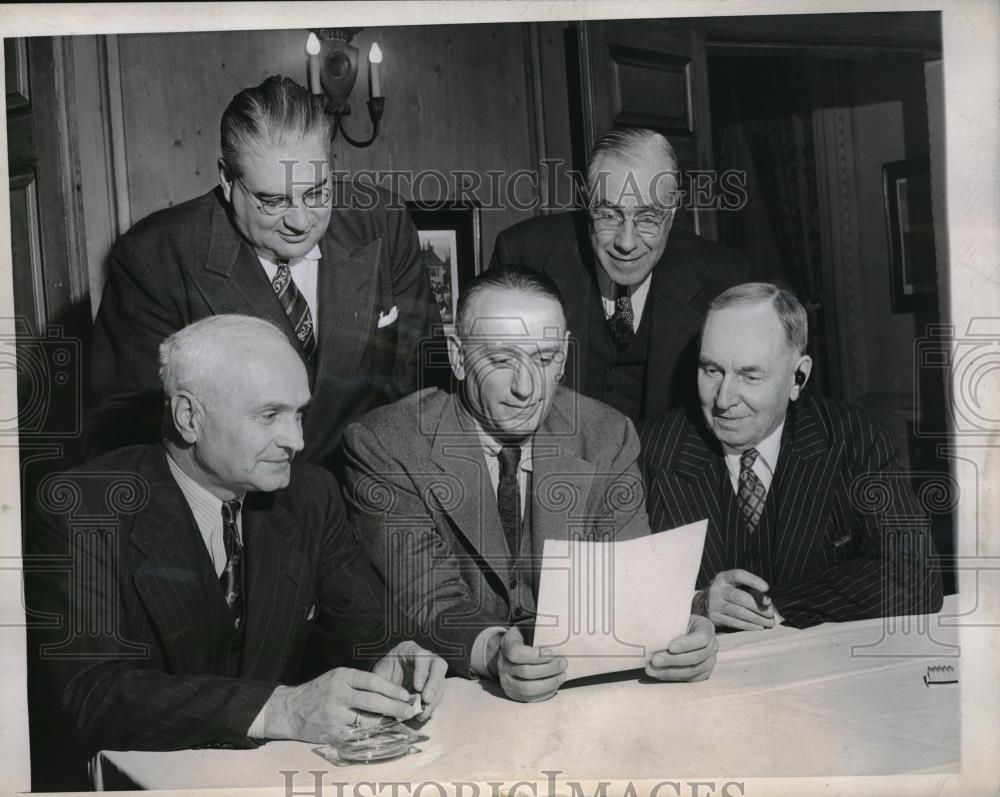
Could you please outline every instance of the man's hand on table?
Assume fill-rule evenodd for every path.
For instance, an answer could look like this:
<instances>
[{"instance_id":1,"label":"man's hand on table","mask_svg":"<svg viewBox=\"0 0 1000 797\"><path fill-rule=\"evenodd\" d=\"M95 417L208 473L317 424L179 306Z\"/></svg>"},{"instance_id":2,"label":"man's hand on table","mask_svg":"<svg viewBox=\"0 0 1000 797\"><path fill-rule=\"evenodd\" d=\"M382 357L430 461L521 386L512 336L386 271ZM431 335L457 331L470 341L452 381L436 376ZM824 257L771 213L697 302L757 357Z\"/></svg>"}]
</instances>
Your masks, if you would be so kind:
<instances>
[{"instance_id":1,"label":"man's hand on table","mask_svg":"<svg viewBox=\"0 0 1000 797\"><path fill-rule=\"evenodd\" d=\"M422 709L416 717L421 720L428 720L444 697L447 663L440 657L422 648L413 641L404 641L391 650L388 654L375 665L373 672L397 685L403 686L421 697Z\"/></svg>"},{"instance_id":2,"label":"man's hand on table","mask_svg":"<svg viewBox=\"0 0 1000 797\"><path fill-rule=\"evenodd\" d=\"M505 694L511 699L522 702L538 702L551 698L565 680L566 661L563 657L548 655L547 651L526 645L519 629L513 626L502 634L497 634L491 641L491 646L497 646L494 654L492 650L488 653L488 660Z\"/></svg>"},{"instance_id":3,"label":"man's hand on table","mask_svg":"<svg viewBox=\"0 0 1000 797\"><path fill-rule=\"evenodd\" d=\"M369 715L389 716L399 720L408 720L416 716L422 719L429 718L444 695L445 661L407 640L399 644L374 666L372 673L341 666L299 686L277 686L251 727L254 738L295 740L322 743L329 743L343 736L358 724L371 725L374 721ZM422 711L410 703L411 696L404 684L421 695Z\"/></svg>"},{"instance_id":4,"label":"man's hand on table","mask_svg":"<svg viewBox=\"0 0 1000 797\"><path fill-rule=\"evenodd\" d=\"M653 653L645 667L646 674L655 679L668 682L685 682L706 680L714 668L717 658L718 646L713 623L706 617L692 615L689 620L688 632L670 642L667 649Z\"/></svg>"},{"instance_id":5,"label":"man's hand on table","mask_svg":"<svg viewBox=\"0 0 1000 797\"><path fill-rule=\"evenodd\" d=\"M694 612L711 620L716 627L740 630L759 630L772 627L776 624L775 610L770 598L765 594L769 587L766 581L750 572L740 569L733 569L718 573L709 586L696 594L693 605ZM755 590L759 598L753 595Z\"/></svg>"}]
</instances>

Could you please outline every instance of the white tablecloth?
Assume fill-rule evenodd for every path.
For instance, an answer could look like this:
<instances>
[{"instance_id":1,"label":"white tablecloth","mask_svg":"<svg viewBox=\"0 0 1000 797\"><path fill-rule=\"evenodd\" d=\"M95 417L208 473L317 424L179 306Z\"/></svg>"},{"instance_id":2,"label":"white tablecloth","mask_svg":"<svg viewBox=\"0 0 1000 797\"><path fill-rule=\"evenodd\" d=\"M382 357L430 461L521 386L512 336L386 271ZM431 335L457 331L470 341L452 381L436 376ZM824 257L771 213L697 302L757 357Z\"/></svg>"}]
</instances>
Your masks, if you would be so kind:
<instances>
[{"instance_id":1,"label":"white tablecloth","mask_svg":"<svg viewBox=\"0 0 1000 797\"><path fill-rule=\"evenodd\" d=\"M195 750L166 753L102 751L96 762L96 777L103 788L178 789L182 788L273 787L284 792L314 789L318 770L323 783L406 781L412 783L504 780L507 785L519 779L544 783L546 769L576 780L683 778L709 775L721 777L876 775L959 771L959 686L925 686L928 665L951 664L958 675L960 662L954 616L958 596L950 596L941 615L822 625L808 630L777 629L720 636L720 659L710 680L693 684L660 684L636 672L565 685L550 702L521 705L499 696L492 684L449 678L447 695L433 718L419 729L429 737L415 753L387 763L335 766L314 752L316 745L275 741L253 750Z\"/></svg>"}]
</instances>

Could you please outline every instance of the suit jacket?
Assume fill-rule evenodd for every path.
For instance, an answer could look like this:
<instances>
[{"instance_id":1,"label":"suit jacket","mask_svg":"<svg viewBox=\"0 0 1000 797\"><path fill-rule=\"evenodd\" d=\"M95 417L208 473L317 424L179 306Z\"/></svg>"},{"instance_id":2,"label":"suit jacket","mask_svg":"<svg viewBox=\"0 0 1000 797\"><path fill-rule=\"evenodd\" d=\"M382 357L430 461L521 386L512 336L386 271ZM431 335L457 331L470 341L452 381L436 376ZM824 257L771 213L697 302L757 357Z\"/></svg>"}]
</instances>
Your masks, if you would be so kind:
<instances>
[{"instance_id":1,"label":"suit jacket","mask_svg":"<svg viewBox=\"0 0 1000 797\"><path fill-rule=\"evenodd\" d=\"M911 493L906 474L899 472L891 439L886 429L860 408L815 396L792 402L787 415L776 468L761 522L752 536L746 534L720 447L702 421L679 409L644 424L641 433L648 506L652 529L662 530L708 517L709 525L697 587L706 587L718 572L738 567L752 571L768 582L773 603L789 625L802 627L828 621L844 621L891 615L937 612L943 602L940 574L927 563L933 552L929 523Z\"/></svg>"},{"instance_id":2,"label":"suit jacket","mask_svg":"<svg viewBox=\"0 0 1000 797\"><path fill-rule=\"evenodd\" d=\"M661 259L653 270L642 323L652 322L645 382L639 419L658 415L696 398L696 341L708 303L726 288L744 281L750 265L737 252L674 227ZM574 347L568 359L565 384L579 390L587 390L591 325L604 323L605 317L596 271L600 266L593 254L586 211L537 217L517 224L499 233L492 264L523 265L545 273L559 286L566 307L568 327L573 333Z\"/></svg>"},{"instance_id":3,"label":"suit jacket","mask_svg":"<svg viewBox=\"0 0 1000 797\"><path fill-rule=\"evenodd\" d=\"M345 430L346 492L348 509L360 540L406 616L448 647L447 657L454 671L467 676L473 641L486 626L508 626L519 619L512 614L509 556L480 438L453 394L429 389L372 412ZM638 463L638 440L630 421L609 407L565 389L560 389L533 440L530 506L532 562L537 565L546 539L565 539L572 533L586 539L632 539L649 533ZM532 573L536 593L538 571Z\"/></svg>"},{"instance_id":4,"label":"suit jacket","mask_svg":"<svg viewBox=\"0 0 1000 797\"><path fill-rule=\"evenodd\" d=\"M273 291L256 254L233 226L219 188L202 196L144 218L118 240L111 253L110 272L96 321L89 377L94 405L88 425L88 448L97 453L126 444L159 440L162 400L158 372L158 346L166 336L192 322L213 314L234 313L261 317L277 324L301 354L294 330ZM339 445L342 427L368 410L417 389L422 341L430 337L432 323L441 321L420 261L417 233L405 209L386 209L392 196L378 189L338 185L328 229L319 245L322 255L317 275L318 343L315 363L304 358L312 387L311 409L304 424L306 447L301 456L316 463L329 464ZM379 329L379 312L388 315L395 306L399 320Z\"/></svg>"},{"instance_id":5,"label":"suit jacket","mask_svg":"<svg viewBox=\"0 0 1000 797\"><path fill-rule=\"evenodd\" d=\"M57 624L36 624L35 643L51 646L40 654L48 689L85 748L167 750L209 743L246 747L255 745L246 735L251 723L278 683L295 683L311 629L317 629L333 664L381 656L388 648L383 587L349 529L338 485L328 472L310 464L294 465L289 487L272 493L247 494L242 511L246 569L245 636L239 677L227 677L225 654L233 629L211 559L188 505L170 472L162 445L122 448L69 472L52 475L41 485L38 510L29 539L39 561L51 563L27 578L28 609L47 613Z\"/></svg>"}]
</instances>

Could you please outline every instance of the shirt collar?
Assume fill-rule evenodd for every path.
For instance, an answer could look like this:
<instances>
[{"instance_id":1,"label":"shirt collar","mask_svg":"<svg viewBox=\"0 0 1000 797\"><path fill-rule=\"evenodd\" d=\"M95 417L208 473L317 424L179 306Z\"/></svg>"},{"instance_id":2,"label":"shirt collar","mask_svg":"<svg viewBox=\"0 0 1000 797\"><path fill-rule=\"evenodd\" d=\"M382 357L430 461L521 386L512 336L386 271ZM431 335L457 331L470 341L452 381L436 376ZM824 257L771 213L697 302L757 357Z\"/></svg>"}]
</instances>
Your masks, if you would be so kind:
<instances>
[{"instance_id":1,"label":"shirt collar","mask_svg":"<svg viewBox=\"0 0 1000 797\"><path fill-rule=\"evenodd\" d=\"M495 440L492 436L487 433L476 423L477 431L481 444L487 456L494 457L498 457L503 444ZM519 463L519 468L526 471L532 471L532 462L533 438L530 437L520 445L521 453L521 457Z\"/></svg>"},{"instance_id":2,"label":"shirt collar","mask_svg":"<svg viewBox=\"0 0 1000 797\"><path fill-rule=\"evenodd\" d=\"M617 299L617 289L616 285L607 274L603 267L598 262L596 271L597 271L598 284L602 297L607 300L613 302ZM628 290L630 298L634 298L636 294L640 294L645 297L653 273L652 269L643 281L633 286L628 286Z\"/></svg>"},{"instance_id":3,"label":"shirt collar","mask_svg":"<svg viewBox=\"0 0 1000 797\"><path fill-rule=\"evenodd\" d=\"M193 479L179 467L167 451L166 455L169 468L175 480L188 502L200 525L202 518L206 519L210 516L221 523L221 514L223 501ZM237 498L242 505L245 498L245 493Z\"/></svg>"},{"instance_id":4,"label":"shirt collar","mask_svg":"<svg viewBox=\"0 0 1000 797\"><path fill-rule=\"evenodd\" d=\"M459 399L457 403L458 411L469 419L475 428L478 438L486 456L496 458L499 454L503 444L498 441L491 435L484 430L479 422L464 404L464 400ZM526 471L532 471L532 462L531 458L533 447L533 436L529 436L520 446L521 454L519 468Z\"/></svg>"},{"instance_id":5,"label":"shirt collar","mask_svg":"<svg viewBox=\"0 0 1000 797\"><path fill-rule=\"evenodd\" d=\"M311 250L302 256L288 261L289 268L293 268L303 262L308 261L317 261L321 259L321 252L318 244L314 244ZM278 262L271 258L258 254L258 258L262 264L270 265L276 269L278 266Z\"/></svg>"},{"instance_id":6,"label":"shirt collar","mask_svg":"<svg viewBox=\"0 0 1000 797\"><path fill-rule=\"evenodd\" d=\"M785 422L784 419L773 432L755 446L758 453L758 459L769 471L773 475L775 471L781 444L781 438ZM732 451L724 449L727 463L732 471L734 465L737 473L739 470L739 461L743 451Z\"/></svg>"}]
</instances>

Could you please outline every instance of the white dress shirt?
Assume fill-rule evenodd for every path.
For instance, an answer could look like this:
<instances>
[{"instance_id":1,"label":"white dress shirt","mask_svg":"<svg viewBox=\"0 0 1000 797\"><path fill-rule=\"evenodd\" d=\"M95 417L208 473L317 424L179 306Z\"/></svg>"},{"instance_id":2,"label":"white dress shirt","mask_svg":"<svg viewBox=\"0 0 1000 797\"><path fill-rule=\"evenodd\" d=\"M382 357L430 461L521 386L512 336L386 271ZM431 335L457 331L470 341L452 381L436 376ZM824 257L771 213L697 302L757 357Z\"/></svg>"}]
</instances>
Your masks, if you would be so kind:
<instances>
[{"instance_id":1,"label":"white dress shirt","mask_svg":"<svg viewBox=\"0 0 1000 797\"><path fill-rule=\"evenodd\" d=\"M637 285L628 287L634 317L633 330L637 330L640 324L650 285L652 274L652 270L642 282ZM615 310L615 302L617 294L617 286L598 263L597 274L599 287L606 318L610 318Z\"/></svg>"},{"instance_id":2,"label":"white dress shirt","mask_svg":"<svg viewBox=\"0 0 1000 797\"><path fill-rule=\"evenodd\" d=\"M318 330L319 318L317 302L318 266L321 255L318 243L303 257L290 260L288 264L294 284L307 303L312 317L313 325L313 335L318 341ZM276 262L258 255L259 260L266 273L269 282L273 282L279 266Z\"/></svg>"}]
</instances>

